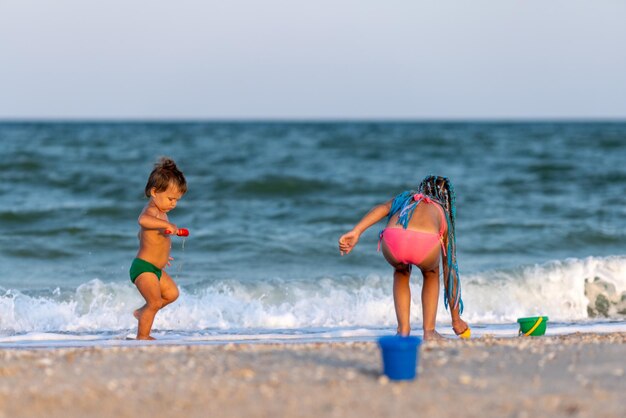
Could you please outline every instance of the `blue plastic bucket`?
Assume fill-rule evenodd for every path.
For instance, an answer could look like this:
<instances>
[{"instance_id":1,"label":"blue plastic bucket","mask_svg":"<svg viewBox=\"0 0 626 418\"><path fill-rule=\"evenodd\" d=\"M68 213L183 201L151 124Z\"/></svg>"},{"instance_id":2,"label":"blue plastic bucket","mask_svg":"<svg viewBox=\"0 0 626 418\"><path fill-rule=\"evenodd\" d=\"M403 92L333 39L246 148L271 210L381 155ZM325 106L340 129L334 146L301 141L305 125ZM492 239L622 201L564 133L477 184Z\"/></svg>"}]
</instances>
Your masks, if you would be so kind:
<instances>
[{"instance_id":1,"label":"blue plastic bucket","mask_svg":"<svg viewBox=\"0 0 626 418\"><path fill-rule=\"evenodd\" d=\"M415 379L418 362L418 350L422 341L421 338L413 336L404 337L400 336L383 336L378 341L382 352L383 368L384 373L390 380L411 380Z\"/></svg>"}]
</instances>

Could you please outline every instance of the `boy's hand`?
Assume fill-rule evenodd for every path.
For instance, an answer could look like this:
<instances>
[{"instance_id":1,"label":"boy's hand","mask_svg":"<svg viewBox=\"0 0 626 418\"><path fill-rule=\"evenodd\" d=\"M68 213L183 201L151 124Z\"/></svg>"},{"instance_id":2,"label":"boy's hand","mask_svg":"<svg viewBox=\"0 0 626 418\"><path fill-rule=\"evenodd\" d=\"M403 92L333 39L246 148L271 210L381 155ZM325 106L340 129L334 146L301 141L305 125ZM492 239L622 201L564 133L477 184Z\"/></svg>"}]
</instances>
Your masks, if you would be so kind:
<instances>
[{"instance_id":1,"label":"boy's hand","mask_svg":"<svg viewBox=\"0 0 626 418\"><path fill-rule=\"evenodd\" d=\"M339 249L342 256L351 252L354 247L358 242L360 234L353 230L343 235L339 239Z\"/></svg>"},{"instance_id":2,"label":"boy's hand","mask_svg":"<svg viewBox=\"0 0 626 418\"><path fill-rule=\"evenodd\" d=\"M169 227L165 229L164 233L167 235L177 235L178 233L178 229L176 225L171 223Z\"/></svg>"}]
</instances>

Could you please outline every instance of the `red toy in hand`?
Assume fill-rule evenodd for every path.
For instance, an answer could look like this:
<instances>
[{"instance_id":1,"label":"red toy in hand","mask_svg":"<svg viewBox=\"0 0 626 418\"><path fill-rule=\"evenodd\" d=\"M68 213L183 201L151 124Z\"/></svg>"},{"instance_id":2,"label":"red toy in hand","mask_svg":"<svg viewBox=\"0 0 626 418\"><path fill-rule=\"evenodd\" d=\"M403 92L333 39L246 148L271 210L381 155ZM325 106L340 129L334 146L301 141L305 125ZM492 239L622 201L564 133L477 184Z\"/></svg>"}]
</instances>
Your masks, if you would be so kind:
<instances>
[{"instance_id":1,"label":"red toy in hand","mask_svg":"<svg viewBox=\"0 0 626 418\"><path fill-rule=\"evenodd\" d=\"M179 228L177 232L177 236L185 237L189 236L189 232L188 229L183 228ZM171 232L173 231L168 230L165 230L164 233L168 235L173 233Z\"/></svg>"}]
</instances>

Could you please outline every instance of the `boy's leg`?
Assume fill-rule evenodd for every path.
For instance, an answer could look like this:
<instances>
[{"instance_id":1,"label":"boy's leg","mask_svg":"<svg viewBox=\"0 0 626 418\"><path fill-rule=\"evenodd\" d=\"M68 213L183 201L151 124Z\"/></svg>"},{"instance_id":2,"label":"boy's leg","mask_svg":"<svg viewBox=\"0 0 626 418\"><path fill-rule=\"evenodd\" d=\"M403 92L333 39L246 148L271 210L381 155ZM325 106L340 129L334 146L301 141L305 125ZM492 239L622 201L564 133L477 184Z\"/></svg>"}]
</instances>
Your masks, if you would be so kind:
<instances>
[{"instance_id":1,"label":"boy's leg","mask_svg":"<svg viewBox=\"0 0 626 418\"><path fill-rule=\"evenodd\" d=\"M411 293L409 284L410 278L410 268L406 265L405 268L401 268L397 267L394 271L394 282L393 287L394 305L398 324L397 333L403 336L408 336L410 333L410 313Z\"/></svg>"},{"instance_id":2,"label":"boy's leg","mask_svg":"<svg viewBox=\"0 0 626 418\"><path fill-rule=\"evenodd\" d=\"M145 272L141 274L135 279L135 283L140 293L146 301L146 304L135 313L135 315L138 319L138 326L137 339L153 339L150 334L155 315L163 305L163 301L161 295L161 291L158 278L154 273Z\"/></svg>"},{"instance_id":3,"label":"boy's leg","mask_svg":"<svg viewBox=\"0 0 626 418\"><path fill-rule=\"evenodd\" d=\"M423 277L423 284L421 298L422 302L424 339L436 338L438 335L435 330L436 326L436 318L440 286L439 281L439 268L432 270L422 271Z\"/></svg>"},{"instance_id":4,"label":"boy's leg","mask_svg":"<svg viewBox=\"0 0 626 418\"><path fill-rule=\"evenodd\" d=\"M160 286L161 296L163 301L162 308L169 304L173 302L177 299L179 295L179 291L176 284L169 274L164 270L162 270L162 275L160 281Z\"/></svg>"}]
</instances>

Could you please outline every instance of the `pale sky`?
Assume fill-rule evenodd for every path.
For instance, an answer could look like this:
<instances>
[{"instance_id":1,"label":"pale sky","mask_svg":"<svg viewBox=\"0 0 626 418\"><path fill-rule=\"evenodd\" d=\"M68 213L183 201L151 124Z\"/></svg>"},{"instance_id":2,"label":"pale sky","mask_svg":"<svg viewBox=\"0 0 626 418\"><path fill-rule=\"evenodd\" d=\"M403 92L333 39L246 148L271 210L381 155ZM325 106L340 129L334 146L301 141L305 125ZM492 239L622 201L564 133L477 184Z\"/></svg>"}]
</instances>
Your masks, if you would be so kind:
<instances>
[{"instance_id":1,"label":"pale sky","mask_svg":"<svg viewBox=\"0 0 626 418\"><path fill-rule=\"evenodd\" d=\"M626 119L626 0L457 0L385 0L248 0L195 1L125 0L0 0L0 119L134 119L450 119L609 118Z\"/></svg>"}]
</instances>

